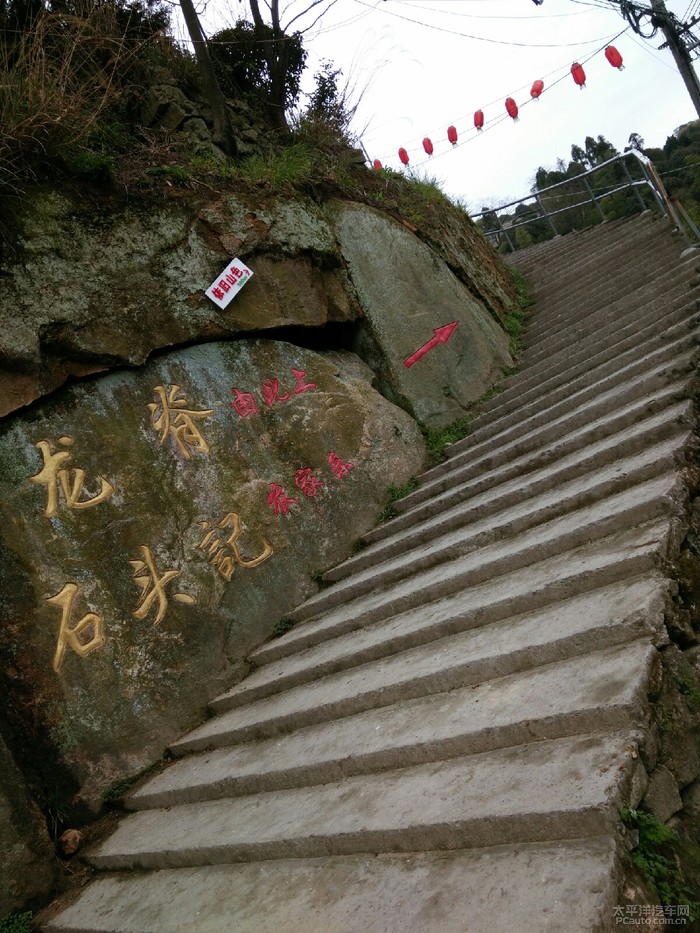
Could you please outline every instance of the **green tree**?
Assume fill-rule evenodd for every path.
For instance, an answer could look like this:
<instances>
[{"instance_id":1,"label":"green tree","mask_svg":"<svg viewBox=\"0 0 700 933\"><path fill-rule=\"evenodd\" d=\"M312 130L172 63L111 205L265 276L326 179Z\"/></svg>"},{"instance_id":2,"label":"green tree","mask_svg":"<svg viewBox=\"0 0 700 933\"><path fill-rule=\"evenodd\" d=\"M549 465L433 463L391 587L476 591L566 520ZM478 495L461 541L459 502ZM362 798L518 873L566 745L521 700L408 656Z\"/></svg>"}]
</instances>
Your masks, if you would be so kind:
<instances>
[{"instance_id":1,"label":"green tree","mask_svg":"<svg viewBox=\"0 0 700 933\"><path fill-rule=\"evenodd\" d=\"M269 86L268 107L274 123L282 130L288 130L286 111L289 105L290 82L289 77L292 71L292 55L303 34L313 28L337 0L308 0L307 4L298 12L292 12L293 3L288 6L289 18L283 23L283 13L280 9L280 0L265 0L270 22L266 22L261 12L258 0L249 0L255 33L262 46L269 76ZM301 28L291 29L298 22Z\"/></svg>"}]
</instances>

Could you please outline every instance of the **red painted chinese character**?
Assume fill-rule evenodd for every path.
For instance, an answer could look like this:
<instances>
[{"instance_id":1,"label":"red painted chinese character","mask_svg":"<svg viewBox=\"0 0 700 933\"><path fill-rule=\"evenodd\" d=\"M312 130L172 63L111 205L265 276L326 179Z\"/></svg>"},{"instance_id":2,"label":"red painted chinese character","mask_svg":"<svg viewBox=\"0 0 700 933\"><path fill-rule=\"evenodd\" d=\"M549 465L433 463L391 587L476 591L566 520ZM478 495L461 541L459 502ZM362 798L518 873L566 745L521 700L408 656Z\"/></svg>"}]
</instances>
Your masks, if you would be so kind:
<instances>
[{"instance_id":1,"label":"red painted chinese character","mask_svg":"<svg viewBox=\"0 0 700 933\"><path fill-rule=\"evenodd\" d=\"M243 418L247 417L253 414L257 414L258 410L256 402L252 394L240 392L236 387L231 389L235 396L235 400L231 403L231 407Z\"/></svg>"},{"instance_id":2,"label":"red painted chinese character","mask_svg":"<svg viewBox=\"0 0 700 933\"><path fill-rule=\"evenodd\" d=\"M311 383L303 384L306 375L306 371L300 371L292 368L292 372L295 378L297 385L294 390L295 394L299 394L305 391L317 388L316 384Z\"/></svg>"},{"instance_id":3,"label":"red painted chinese character","mask_svg":"<svg viewBox=\"0 0 700 933\"><path fill-rule=\"evenodd\" d=\"M224 278L223 278L219 281L218 286L227 294L230 290L230 285L226 282Z\"/></svg>"},{"instance_id":4,"label":"red painted chinese character","mask_svg":"<svg viewBox=\"0 0 700 933\"><path fill-rule=\"evenodd\" d=\"M298 470L295 475L295 485L303 491L307 497L311 498L315 497L319 488L325 485L323 481L319 480L312 475L311 468L307 468Z\"/></svg>"},{"instance_id":5,"label":"red painted chinese character","mask_svg":"<svg viewBox=\"0 0 700 933\"><path fill-rule=\"evenodd\" d=\"M226 281L231 285L234 286L237 284L237 279L231 273L227 273L225 276Z\"/></svg>"},{"instance_id":6,"label":"red painted chinese character","mask_svg":"<svg viewBox=\"0 0 700 933\"><path fill-rule=\"evenodd\" d=\"M236 280L240 279L243 275L243 271L236 266L231 266L230 271L232 275Z\"/></svg>"},{"instance_id":7,"label":"red painted chinese character","mask_svg":"<svg viewBox=\"0 0 700 933\"><path fill-rule=\"evenodd\" d=\"M213 296L219 300L223 300L224 296L224 292L219 288L217 287L212 289L212 292Z\"/></svg>"},{"instance_id":8,"label":"red painted chinese character","mask_svg":"<svg viewBox=\"0 0 700 933\"><path fill-rule=\"evenodd\" d=\"M268 504L273 508L275 515L288 513L290 505L298 503L296 498L286 496L282 487L274 483L269 484L272 491L268 494L267 499Z\"/></svg>"},{"instance_id":9,"label":"red painted chinese character","mask_svg":"<svg viewBox=\"0 0 700 933\"><path fill-rule=\"evenodd\" d=\"M291 396L288 390L284 395L280 394L280 384L279 380L272 378L268 378L261 386L263 400L269 408L275 401L284 402L290 399Z\"/></svg>"},{"instance_id":10,"label":"red painted chinese character","mask_svg":"<svg viewBox=\"0 0 700 933\"><path fill-rule=\"evenodd\" d=\"M344 462L341 457L333 451L329 453L328 462L334 475L339 478L346 476L353 467L352 462Z\"/></svg>"}]
</instances>

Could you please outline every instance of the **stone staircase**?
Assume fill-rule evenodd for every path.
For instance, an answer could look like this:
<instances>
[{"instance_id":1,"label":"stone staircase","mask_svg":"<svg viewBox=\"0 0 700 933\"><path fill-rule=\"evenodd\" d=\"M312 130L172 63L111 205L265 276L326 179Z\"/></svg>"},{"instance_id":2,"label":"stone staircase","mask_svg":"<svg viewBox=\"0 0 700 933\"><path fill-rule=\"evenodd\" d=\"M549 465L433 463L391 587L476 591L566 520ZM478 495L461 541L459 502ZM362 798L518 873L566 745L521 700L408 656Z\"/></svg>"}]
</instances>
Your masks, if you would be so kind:
<instances>
[{"instance_id":1,"label":"stone staircase","mask_svg":"<svg viewBox=\"0 0 700 933\"><path fill-rule=\"evenodd\" d=\"M695 426L691 398L699 318L694 283L700 263L660 218L647 214L529 248L512 258L532 284L535 297L522 368L484 408L470 437L450 447L448 461L422 475L417 490L396 504L397 517L366 535L367 548L325 575L332 584L294 611L295 629L253 652L254 673L212 703L212 719L170 746L176 761L127 798L132 813L88 858L103 874L44 928L55 933L428 933L573 933L614 928L626 846L618 808L637 805L646 792L650 709L675 588L669 569L685 535L686 477Z\"/></svg>"}]
</instances>

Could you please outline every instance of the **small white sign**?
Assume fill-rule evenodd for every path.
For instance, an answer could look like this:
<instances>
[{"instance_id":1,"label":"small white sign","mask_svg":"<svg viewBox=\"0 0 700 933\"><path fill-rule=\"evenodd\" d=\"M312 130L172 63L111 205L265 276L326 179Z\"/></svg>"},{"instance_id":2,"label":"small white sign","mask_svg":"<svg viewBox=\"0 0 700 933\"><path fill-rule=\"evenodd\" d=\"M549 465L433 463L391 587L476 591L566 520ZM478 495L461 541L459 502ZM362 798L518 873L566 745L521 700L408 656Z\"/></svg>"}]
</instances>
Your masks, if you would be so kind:
<instances>
[{"instance_id":1,"label":"small white sign","mask_svg":"<svg viewBox=\"0 0 700 933\"><path fill-rule=\"evenodd\" d=\"M234 259L204 293L218 306L224 309L251 277L254 272L238 259Z\"/></svg>"}]
</instances>

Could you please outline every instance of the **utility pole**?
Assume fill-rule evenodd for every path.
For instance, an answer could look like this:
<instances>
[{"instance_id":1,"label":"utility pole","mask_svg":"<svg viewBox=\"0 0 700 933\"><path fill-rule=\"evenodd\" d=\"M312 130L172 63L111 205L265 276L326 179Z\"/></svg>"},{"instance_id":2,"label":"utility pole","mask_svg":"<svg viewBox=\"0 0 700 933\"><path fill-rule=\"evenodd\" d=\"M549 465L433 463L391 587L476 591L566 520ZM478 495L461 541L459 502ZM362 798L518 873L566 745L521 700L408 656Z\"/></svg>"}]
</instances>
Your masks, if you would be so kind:
<instances>
[{"instance_id":1,"label":"utility pole","mask_svg":"<svg viewBox=\"0 0 700 933\"><path fill-rule=\"evenodd\" d=\"M676 63L678 70L684 82L697 113L700 119L700 83L692 65L691 56L678 28L679 24L677 20L669 14L663 0L650 0L651 7L657 15L652 20L662 31Z\"/></svg>"},{"instance_id":2,"label":"utility pole","mask_svg":"<svg viewBox=\"0 0 700 933\"><path fill-rule=\"evenodd\" d=\"M663 0L649 0L650 6L645 6L634 0L615 0L622 14L627 20L636 34L645 39L651 39L660 29L667 40L662 47L669 46L679 72L682 77L699 118L700 118L700 83L693 67L690 51L684 37L685 34L690 35L690 27L696 23L695 18L689 25L681 23L676 16L668 11ZM643 22L644 20L651 31L644 31Z\"/></svg>"}]
</instances>

